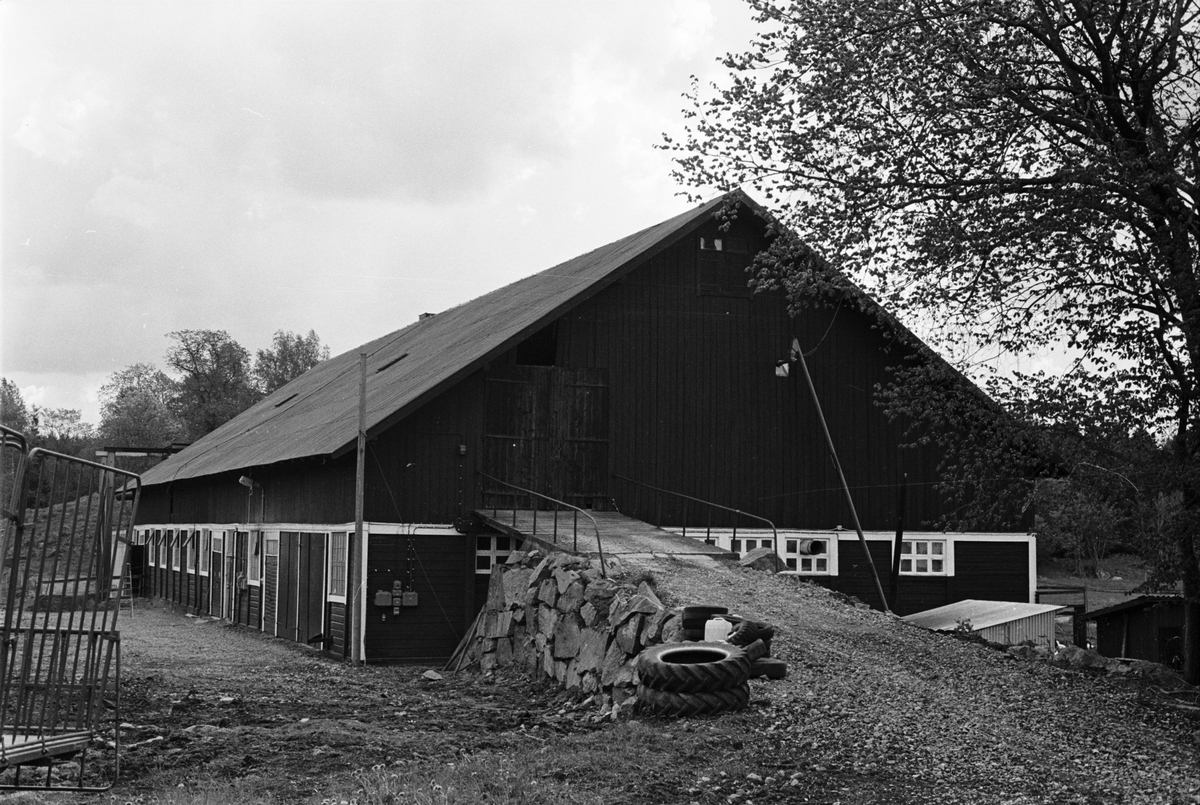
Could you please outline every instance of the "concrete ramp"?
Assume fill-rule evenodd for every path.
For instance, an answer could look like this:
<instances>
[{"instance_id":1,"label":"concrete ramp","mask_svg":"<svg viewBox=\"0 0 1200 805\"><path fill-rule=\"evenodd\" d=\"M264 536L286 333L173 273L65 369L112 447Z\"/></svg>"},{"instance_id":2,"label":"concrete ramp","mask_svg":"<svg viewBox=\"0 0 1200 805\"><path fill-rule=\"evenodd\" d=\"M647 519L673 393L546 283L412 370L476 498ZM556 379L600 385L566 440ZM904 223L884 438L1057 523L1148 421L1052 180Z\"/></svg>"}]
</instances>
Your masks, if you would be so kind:
<instances>
[{"instance_id":1,"label":"concrete ramp","mask_svg":"<svg viewBox=\"0 0 1200 805\"><path fill-rule=\"evenodd\" d=\"M546 511L485 509L474 512L487 524L507 534L521 539L532 538L547 546L594 556L598 555L597 532L605 556L651 555L707 556L717 559L735 559L736 555L714 545L706 544L703 540L666 531L643 521L614 512L589 512L595 520L595 525L586 517L570 511L557 513Z\"/></svg>"}]
</instances>

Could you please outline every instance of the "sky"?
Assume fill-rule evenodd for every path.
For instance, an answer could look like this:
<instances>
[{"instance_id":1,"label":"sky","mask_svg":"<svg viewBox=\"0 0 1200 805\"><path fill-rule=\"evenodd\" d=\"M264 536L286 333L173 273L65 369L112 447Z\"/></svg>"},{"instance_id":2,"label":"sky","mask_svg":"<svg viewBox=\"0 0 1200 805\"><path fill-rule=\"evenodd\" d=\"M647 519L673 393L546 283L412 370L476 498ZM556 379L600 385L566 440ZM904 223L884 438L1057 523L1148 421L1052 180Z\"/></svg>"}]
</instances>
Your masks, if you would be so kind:
<instances>
[{"instance_id":1,"label":"sky","mask_svg":"<svg viewBox=\"0 0 1200 805\"><path fill-rule=\"evenodd\" d=\"M668 218L689 208L670 176L670 156L654 147L665 133L680 134L690 75L709 82L725 75L717 57L744 49L754 32L750 9L742 0L547 1L397 0L390 2L6 0L0 4L0 375L19 385L27 404L81 410L85 421L99 424L98 390L112 373L140 361L164 367L170 332L185 329L224 329L253 354L279 330L317 333L336 355L413 322Z\"/></svg>"}]
</instances>

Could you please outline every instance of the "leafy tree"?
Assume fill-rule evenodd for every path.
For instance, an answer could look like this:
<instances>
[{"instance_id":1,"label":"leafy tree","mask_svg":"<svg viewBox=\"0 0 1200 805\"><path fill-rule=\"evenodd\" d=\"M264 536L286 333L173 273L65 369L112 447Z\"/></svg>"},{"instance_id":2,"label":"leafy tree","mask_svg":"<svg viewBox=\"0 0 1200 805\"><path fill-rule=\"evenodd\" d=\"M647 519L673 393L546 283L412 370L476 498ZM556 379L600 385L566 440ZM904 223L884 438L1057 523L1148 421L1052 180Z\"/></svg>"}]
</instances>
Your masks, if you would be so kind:
<instances>
[{"instance_id":1,"label":"leafy tree","mask_svg":"<svg viewBox=\"0 0 1200 805\"><path fill-rule=\"evenodd\" d=\"M1163 482L1180 494L1180 511L1162 530L1186 597L1185 676L1200 682L1200 473L1196 473L1196 367L1200 358L1200 138L1200 8L1195 0L978 0L755 0L761 30L747 52L725 58L731 81L706 98L694 88L686 137L665 146L676 151L678 178L697 189L754 185L780 205L782 222L830 265L811 259L791 237L783 236L757 266L764 277L787 287L795 300L829 291L832 275L850 275L890 309L920 318L935 344L966 362L975 351L1028 354L1065 344L1076 358L1064 381L1097 406L1120 403L1126 432L1170 434L1172 471ZM1041 389L1063 388L1064 379L1038 375L1028 380ZM1039 420L1053 431L1072 415L1071 408Z\"/></svg>"},{"instance_id":2,"label":"leafy tree","mask_svg":"<svg viewBox=\"0 0 1200 805\"><path fill-rule=\"evenodd\" d=\"M328 346L323 346L314 330L310 330L306 336L288 331L279 330L275 332L271 348L257 350L254 368L254 375L263 394L271 393L328 358L330 354Z\"/></svg>"},{"instance_id":3,"label":"leafy tree","mask_svg":"<svg viewBox=\"0 0 1200 805\"><path fill-rule=\"evenodd\" d=\"M112 374L100 390L101 412L99 438L105 445L129 447L164 447L184 437L184 427L174 411L178 390L177 383L152 364L138 363Z\"/></svg>"},{"instance_id":4,"label":"leafy tree","mask_svg":"<svg viewBox=\"0 0 1200 805\"><path fill-rule=\"evenodd\" d=\"M37 445L60 453L95 461L94 453L97 446L97 430L89 423L82 421L81 410L61 408L55 409L33 406L33 415L38 435L35 441Z\"/></svg>"},{"instance_id":5,"label":"leafy tree","mask_svg":"<svg viewBox=\"0 0 1200 805\"><path fill-rule=\"evenodd\" d=\"M31 435L32 417L21 392L15 383L5 378L0 378L0 424L15 430L19 431L27 436Z\"/></svg>"},{"instance_id":6,"label":"leafy tree","mask_svg":"<svg viewBox=\"0 0 1200 805\"><path fill-rule=\"evenodd\" d=\"M202 437L250 406L262 397L252 382L249 352L222 330L183 330L167 334L176 342L166 354L167 365L181 375L174 404L176 413L184 426L187 439L194 440Z\"/></svg>"}]
</instances>

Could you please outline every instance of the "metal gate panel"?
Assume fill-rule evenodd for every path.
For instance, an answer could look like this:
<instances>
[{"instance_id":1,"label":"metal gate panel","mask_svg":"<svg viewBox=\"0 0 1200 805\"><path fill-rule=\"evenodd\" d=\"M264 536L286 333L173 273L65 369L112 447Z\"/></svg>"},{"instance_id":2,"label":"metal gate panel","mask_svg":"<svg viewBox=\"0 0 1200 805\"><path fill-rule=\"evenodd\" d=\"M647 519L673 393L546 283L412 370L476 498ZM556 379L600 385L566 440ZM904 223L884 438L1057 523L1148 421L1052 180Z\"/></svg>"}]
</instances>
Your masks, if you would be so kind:
<instances>
[{"instance_id":1,"label":"metal gate panel","mask_svg":"<svg viewBox=\"0 0 1200 805\"><path fill-rule=\"evenodd\" d=\"M126 572L140 487L139 476L110 467L37 448L27 451L20 435L4 428L2 450L8 496L0 536L0 604L3 608L3 624L0 628L0 788L65 789L79 791L104 791L115 782L119 760L119 707L120 637L116 627L122 581ZM111 729L111 742L102 738Z\"/></svg>"}]
</instances>

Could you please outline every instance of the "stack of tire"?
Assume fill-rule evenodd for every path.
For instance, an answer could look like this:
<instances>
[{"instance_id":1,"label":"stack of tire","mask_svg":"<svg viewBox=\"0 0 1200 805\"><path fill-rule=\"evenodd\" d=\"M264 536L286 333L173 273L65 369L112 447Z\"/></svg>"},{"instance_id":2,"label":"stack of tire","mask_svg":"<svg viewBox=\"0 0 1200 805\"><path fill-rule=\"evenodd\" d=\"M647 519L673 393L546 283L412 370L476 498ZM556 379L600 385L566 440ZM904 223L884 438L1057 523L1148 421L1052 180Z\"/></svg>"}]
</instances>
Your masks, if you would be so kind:
<instances>
[{"instance_id":1,"label":"stack of tire","mask_svg":"<svg viewBox=\"0 0 1200 805\"><path fill-rule=\"evenodd\" d=\"M641 712L659 715L691 716L716 714L745 708L749 700L749 678L752 661L745 649L723 642L684 642L661 644L647 648L638 656L637 667L639 677L638 696Z\"/></svg>"},{"instance_id":2,"label":"stack of tire","mask_svg":"<svg viewBox=\"0 0 1200 805\"><path fill-rule=\"evenodd\" d=\"M703 606L695 605L683 608L681 615L681 627L680 638L685 641L703 641L705 636L705 625L711 618L720 617L732 623L733 629L726 639L728 643L747 649L759 640L763 643L762 649L750 651L752 662L749 678L784 679L788 668L784 661L771 657L771 643L775 631L774 627L764 622L729 613L727 608L718 606Z\"/></svg>"}]
</instances>

